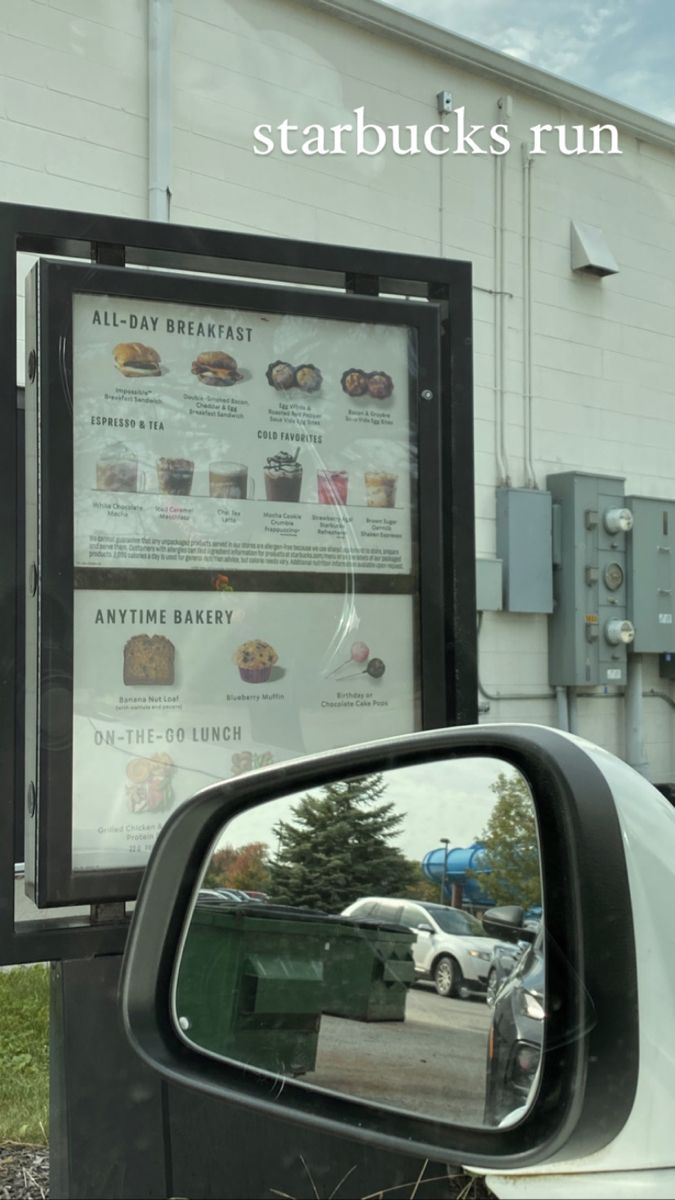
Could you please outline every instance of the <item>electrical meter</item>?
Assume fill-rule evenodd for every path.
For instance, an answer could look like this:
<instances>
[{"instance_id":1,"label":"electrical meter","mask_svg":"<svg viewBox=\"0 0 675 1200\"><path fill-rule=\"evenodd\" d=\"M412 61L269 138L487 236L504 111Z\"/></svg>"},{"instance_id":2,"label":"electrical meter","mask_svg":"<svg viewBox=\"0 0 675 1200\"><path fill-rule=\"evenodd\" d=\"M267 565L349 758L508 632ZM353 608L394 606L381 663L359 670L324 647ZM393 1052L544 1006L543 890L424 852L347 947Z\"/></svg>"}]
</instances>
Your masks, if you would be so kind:
<instances>
[{"instance_id":1,"label":"electrical meter","mask_svg":"<svg viewBox=\"0 0 675 1200\"><path fill-rule=\"evenodd\" d=\"M604 523L606 531L613 534L629 532L633 526L633 515L630 509L621 507L623 508L614 508L605 512L604 517Z\"/></svg>"},{"instance_id":2,"label":"electrical meter","mask_svg":"<svg viewBox=\"0 0 675 1200\"><path fill-rule=\"evenodd\" d=\"M608 590L615 591L619 589L624 581L624 571L620 563L616 562L610 562L605 567L603 573L603 580Z\"/></svg>"},{"instance_id":3,"label":"electrical meter","mask_svg":"<svg viewBox=\"0 0 675 1200\"><path fill-rule=\"evenodd\" d=\"M605 636L608 643L612 645L628 645L633 642L635 635L635 629L632 623L628 620L624 620L614 619L607 622L605 626Z\"/></svg>"}]
</instances>

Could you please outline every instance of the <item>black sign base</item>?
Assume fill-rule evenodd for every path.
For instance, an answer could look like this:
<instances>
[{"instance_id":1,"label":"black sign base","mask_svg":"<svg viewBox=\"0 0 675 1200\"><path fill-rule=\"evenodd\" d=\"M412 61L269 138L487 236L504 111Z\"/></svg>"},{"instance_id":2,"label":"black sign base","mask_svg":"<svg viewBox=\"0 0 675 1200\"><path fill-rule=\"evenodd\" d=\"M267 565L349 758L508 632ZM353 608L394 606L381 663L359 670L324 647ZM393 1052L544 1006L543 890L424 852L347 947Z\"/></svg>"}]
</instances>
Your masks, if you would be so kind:
<instances>
[{"instance_id":1,"label":"black sign base","mask_svg":"<svg viewBox=\"0 0 675 1200\"><path fill-rule=\"evenodd\" d=\"M50 1030L50 1195L53 1200L131 1200L135 1198L160 1198L173 1195L167 1188L164 1148L163 1088L158 1075L144 1065L132 1050L122 1030L116 999L121 960L120 954L51 965Z\"/></svg>"},{"instance_id":2,"label":"black sign base","mask_svg":"<svg viewBox=\"0 0 675 1200\"><path fill-rule=\"evenodd\" d=\"M131 1050L120 1024L116 997L122 956L114 955L52 965L51 988L50 1200L157 1200L168 1197L188 1197L192 1200L226 1200L283 1195L299 1200L336 1196L334 1200L355 1200L384 1193L393 1200L438 1200L458 1194L450 1178L454 1169L375 1149L347 1139L333 1137L274 1119L261 1120L255 1113L187 1089L166 1086Z\"/></svg>"}]
</instances>

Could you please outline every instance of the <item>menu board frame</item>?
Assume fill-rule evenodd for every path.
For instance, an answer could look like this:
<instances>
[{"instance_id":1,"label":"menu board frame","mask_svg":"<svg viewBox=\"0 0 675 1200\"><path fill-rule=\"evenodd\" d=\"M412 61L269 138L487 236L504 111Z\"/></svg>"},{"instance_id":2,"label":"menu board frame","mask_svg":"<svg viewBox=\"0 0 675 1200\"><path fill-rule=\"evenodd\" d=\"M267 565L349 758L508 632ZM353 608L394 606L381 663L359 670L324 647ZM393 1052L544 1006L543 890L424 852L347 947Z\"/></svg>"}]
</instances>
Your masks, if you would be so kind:
<instances>
[{"instance_id":1,"label":"menu board frame","mask_svg":"<svg viewBox=\"0 0 675 1200\"><path fill-rule=\"evenodd\" d=\"M149 271L68 264L43 259L36 265L35 342L38 348L37 388L29 389L27 409L27 472L36 474L28 483L27 502L36 497L32 550L37 566L35 661L35 693L28 687L27 764L36 764L38 814L34 893L40 907L88 902L131 900L137 895L143 868L73 871L72 737L73 623L74 586L106 589L123 574L111 568L75 568L73 536L73 296L77 293L166 301L223 309L250 309L289 315L406 326L415 332L419 351L411 382L411 432L423 470L413 520L413 561L419 565L414 601L414 622L418 648L416 688L420 702L419 729L445 725L448 703L444 648L446 623L443 572L438 568L444 557L441 482L449 467L443 460L440 371L440 304L325 292ZM147 586L167 590L184 585L180 569L159 571L139 566ZM314 577L317 589L329 590L336 583L324 574ZM48 703L38 681L47 678L55 682ZM40 731L38 740L30 744L30 730Z\"/></svg>"}]
</instances>

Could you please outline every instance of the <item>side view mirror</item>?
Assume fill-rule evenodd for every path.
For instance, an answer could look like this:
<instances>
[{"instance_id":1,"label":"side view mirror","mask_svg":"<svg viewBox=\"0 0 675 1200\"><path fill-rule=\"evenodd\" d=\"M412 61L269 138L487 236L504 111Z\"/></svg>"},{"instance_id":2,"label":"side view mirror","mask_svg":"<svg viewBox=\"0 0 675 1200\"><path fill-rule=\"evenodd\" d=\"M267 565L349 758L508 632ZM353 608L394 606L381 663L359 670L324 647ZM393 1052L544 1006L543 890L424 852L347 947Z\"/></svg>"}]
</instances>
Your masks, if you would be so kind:
<instances>
[{"instance_id":1,"label":"side view mirror","mask_svg":"<svg viewBox=\"0 0 675 1200\"><path fill-rule=\"evenodd\" d=\"M427 933L433 935L434 931L431 925L424 923L420 923L416 928L417 932Z\"/></svg>"},{"instance_id":2,"label":"side view mirror","mask_svg":"<svg viewBox=\"0 0 675 1200\"><path fill-rule=\"evenodd\" d=\"M621 795L637 788L641 818L654 798L665 807L655 812L659 846L675 853L674 815L646 781L605 753L545 728L499 725L436 731L331 752L250 773L204 790L169 817L155 846L134 912L122 976L121 1005L126 1031L137 1052L167 1078L270 1114L406 1152L501 1174L578 1156L596 1154L619 1136L635 1101L638 1076L637 974L630 886L623 841ZM483 1002L498 941L534 941L523 914L541 911L541 930L521 979L499 991L492 1010ZM227 864L244 848L266 902L200 904L199 890L228 885ZM425 908L444 934L437 947L406 925L406 905Z\"/></svg>"},{"instance_id":3,"label":"side view mirror","mask_svg":"<svg viewBox=\"0 0 675 1200\"><path fill-rule=\"evenodd\" d=\"M532 943L536 937L536 930L524 927L525 911L520 905L510 905L491 908L481 919L486 932L492 936L515 944L519 942Z\"/></svg>"}]
</instances>

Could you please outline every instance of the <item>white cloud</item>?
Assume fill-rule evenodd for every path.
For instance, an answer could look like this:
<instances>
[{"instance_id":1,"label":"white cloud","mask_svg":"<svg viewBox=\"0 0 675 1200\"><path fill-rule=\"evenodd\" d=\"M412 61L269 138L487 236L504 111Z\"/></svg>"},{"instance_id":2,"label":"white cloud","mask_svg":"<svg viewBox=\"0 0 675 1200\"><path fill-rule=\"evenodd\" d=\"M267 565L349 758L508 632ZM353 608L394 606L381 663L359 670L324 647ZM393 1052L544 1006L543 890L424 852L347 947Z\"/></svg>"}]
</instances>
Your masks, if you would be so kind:
<instances>
[{"instance_id":1,"label":"white cloud","mask_svg":"<svg viewBox=\"0 0 675 1200\"><path fill-rule=\"evenodd\" d=\"M673 113L671 81L675 62L675 23L672 12L672 0L607 0L601 6L591 0L396 0L393 6L473 40L489 45L498 51L635 107L672 121Z\"/></svg>"}]
</instances>

